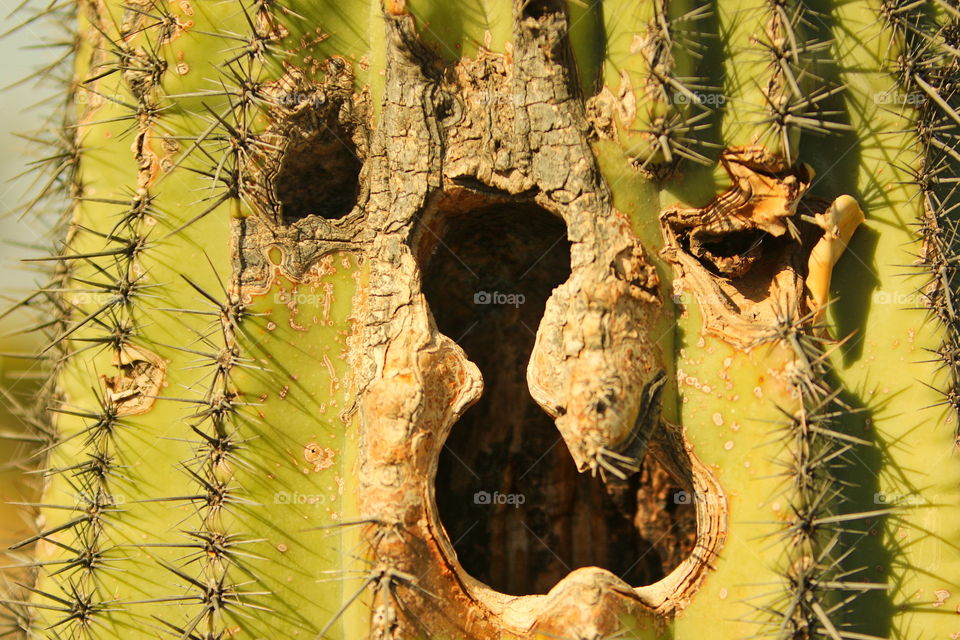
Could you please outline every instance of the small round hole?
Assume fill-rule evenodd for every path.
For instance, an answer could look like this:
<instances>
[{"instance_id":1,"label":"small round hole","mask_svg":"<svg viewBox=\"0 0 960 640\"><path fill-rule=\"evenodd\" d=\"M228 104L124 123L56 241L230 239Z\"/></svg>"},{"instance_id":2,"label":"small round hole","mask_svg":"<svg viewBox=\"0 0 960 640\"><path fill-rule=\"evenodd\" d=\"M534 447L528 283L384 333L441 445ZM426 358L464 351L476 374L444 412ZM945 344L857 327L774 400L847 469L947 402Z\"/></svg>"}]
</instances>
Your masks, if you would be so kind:
<instances>
[{"instance_id":1,"label":"small round hole","mask_svg":"<svg viewBox=\"0 0 960 640\"><path fill-rule=\"evenodd\" d=\"M356 204L359 191L359 175L362 164L348 130L337 123L329 123L310 138L290 142L283 155L274 187L284 225L291 224L310 215L316 215L326 219L339 219L349 213Z\"/></svg>"}]
</instances>

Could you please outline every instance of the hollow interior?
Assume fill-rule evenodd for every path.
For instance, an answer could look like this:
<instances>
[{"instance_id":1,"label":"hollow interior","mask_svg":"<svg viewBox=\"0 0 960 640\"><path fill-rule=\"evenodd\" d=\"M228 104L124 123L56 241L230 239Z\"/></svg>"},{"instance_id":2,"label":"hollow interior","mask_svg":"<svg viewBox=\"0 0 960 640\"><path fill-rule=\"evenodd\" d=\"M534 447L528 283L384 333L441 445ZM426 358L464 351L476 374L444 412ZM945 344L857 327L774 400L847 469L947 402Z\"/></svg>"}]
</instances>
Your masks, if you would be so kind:
<instances>
[{"instance_id":1,"label":"hollow interior","mask_svg":"<svg viewBox=\"0 0 960 640\"><path fill-rule=\"evenodd\" d=\"M362 164L349 130L334 120L325 123L312 135L289 142L284 152L274 187L284 225L290 224L309 215L317 215L327 219L338 219L350 212L356 203L359 192L359 175Z\"/></svg>"},{"instance_id":2,"label":"hollow interior","mask_svg":"<svg viewBox=\"0 0 960 640\"><path fill-rule=\"evenodd\" d=\"M724 258L734 257L740 255L754 254L761 249L764 241L772 236L760 229L748 229L708 237L702 241L702 245L711 255Z\"/></svg>"},{"instance_id":3,"label":"hollow interior","mask_svg":"<svg viewBox=\"0 0 960 640\"><path fill-rule=\"evenodd\" d=\"M525 17L539 18L550 13L561 11L556 0L527 0L521 5L522 15Z\"/></svg>"},{"instance_id":4,"label":"hollow interior","mask_svg":"<svg viewBox=\"0 0 960 640\"><path fill-rule=\"evenodd\" d=\"M694 243L690 231L684 231L679 237L682 248L697 259L704 268L714 275L722 278L742 295L745 301L760 302L770 297L770 289L778 273L785 269L795 269L800 266L795 259L800 247L787 233L778 238L757 228L717 233L699 233Z\"/></svg>"},{"instance_id":5,"label":"hollow interior","mask_svg":"<svg viewBox=\"0 0 960 640\"><path fill-rule=\"evenodd\" d=\"M648 457L642 472L623 482L608 478L608 482L579 473L554 423L531 398L526 382L526 369L547 298L570 274L570 246L563 221L534 205L503 204L482 208L443 220L432 254L425 262L423 288L439 330L459 343L484 376L484 396L455 424L440 456L435 484L438 514L465 571L500 592L516 595L543 594L575 568L593 566L608 569L633 585L649 584L661 578L689 553L696 535L692 504L676 498L679 486Z\"/></svg>"}]
</instances>

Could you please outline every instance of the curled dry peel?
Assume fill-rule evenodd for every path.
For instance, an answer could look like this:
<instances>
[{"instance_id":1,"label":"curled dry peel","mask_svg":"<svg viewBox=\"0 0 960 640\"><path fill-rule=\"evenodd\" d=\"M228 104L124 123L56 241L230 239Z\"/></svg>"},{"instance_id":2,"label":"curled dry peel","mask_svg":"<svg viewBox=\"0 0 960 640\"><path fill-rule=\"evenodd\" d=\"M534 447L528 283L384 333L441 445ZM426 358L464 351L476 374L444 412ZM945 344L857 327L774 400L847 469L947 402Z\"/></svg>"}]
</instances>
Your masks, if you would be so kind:
<instances>
[{"instance_id":1,"label":"curled dry peel","mask_svg":"<svg viewBox=\"0 0 960 640\"><path fill-rule=\"evenodd\" d=\"M112 363L118 370L117 374L112 376L101 375L101 379L108 393L110 402L114 403L117 416L137 415L145 413L152 408L165 382L166 374L166 363L161 357L145 348L126 343L117 351L113 353Z\"/></svg>"}]
</instances>

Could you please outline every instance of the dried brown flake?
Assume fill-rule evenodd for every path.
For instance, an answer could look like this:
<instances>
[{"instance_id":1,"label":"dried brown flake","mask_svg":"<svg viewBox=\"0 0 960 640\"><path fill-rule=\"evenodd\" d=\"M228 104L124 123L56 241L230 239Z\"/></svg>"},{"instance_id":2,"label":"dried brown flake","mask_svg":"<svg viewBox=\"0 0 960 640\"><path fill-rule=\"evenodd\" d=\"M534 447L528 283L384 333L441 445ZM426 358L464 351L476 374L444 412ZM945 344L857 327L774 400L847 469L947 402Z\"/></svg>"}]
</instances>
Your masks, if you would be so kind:
<instances>
[{"instance_id":1,"label":"dried brown flake","mask_svg":"<svg viewBox=\"0 0 960 640\"><path fill-rule=\"evenodd\" d=\"M312 464L314 472L319 472L332 466L335 455L335 452L330 448L321 446L319 443L311 442L305 446L303 455L306 462Z\"/></svg>"},{"instance_id":2,"label":"dried brown flake","mask_svg":"<svg viewBox=\"0 0 960 640\"><path fill-rule=\"evenodd\" d=\"M661 214L661 222L667 242L662 255L676 267L675 293L690 291L694 293L704 314L704 330L741 348L748 349L769 336L770 329L785 313L798 317L802 314L805 264L801 256L805 240L796 216L813 177L813 170L807 165L792 166L762 147L734 147L721 153L721 161L732 185L703 208L670 207Z\"/></svg>"},{"instance_id":3,"label":"dried brown flake","mask_svg":"<svg viewBox=\"0 0 960 640\"><path fill-rule=\"evenodd\" d=\"M113 364L120 371L115 375L110 377L102 375L101 378L110 400L116 406L116 416L136 415L145 413L151 409L165 381L166 369L166 362L156 354L144 348L127 343L114 353Z\"/></svg>"}]
</instances>

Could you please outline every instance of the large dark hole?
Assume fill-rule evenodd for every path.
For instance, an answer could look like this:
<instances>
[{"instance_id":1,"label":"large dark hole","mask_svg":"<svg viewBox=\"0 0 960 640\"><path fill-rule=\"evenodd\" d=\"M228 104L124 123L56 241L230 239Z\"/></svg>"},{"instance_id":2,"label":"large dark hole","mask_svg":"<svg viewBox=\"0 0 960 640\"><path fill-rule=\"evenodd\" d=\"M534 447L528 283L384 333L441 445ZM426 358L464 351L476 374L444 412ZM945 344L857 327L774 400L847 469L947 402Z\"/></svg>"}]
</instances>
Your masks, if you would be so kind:
<instances>
[{"instance_id":1,"label":"large dark hole","mask_svg":"<svg viewBox=\"0 0 960 640\"><path fill-rule=\"evenodd\" d=\"M526 382L526 368L546 301L553 288L566 280L570 272L570 249L564 222L537 206L506 203L447 218L424 271L424 290L440 331L458 342L483 373L485 394L454 426L439 461L435 485L439 515L464 569L496 590L515 595L545 593L574 568L589 566L606 568L633 585L648 584L662 577L688 553L696 535L691 505L674 499L675 483L657 467L649 466L627 481L607 482L579 473L553 422L531 398Z\"/></svg>"},{"instance_id":2,"label":"large dark hole","mask_svg":"<svg viewBox=\"0 0 960 640\"><path fill-rule=\"evenodd\" d=\"M290 141L285 149L275 184L275 192L280 205L283 224L290 224L311 214L330 219L340 218L350 212L357 200L359 189L359 175L362 163L358 156L349 131L334 120L323 124L318 132L306 138Z\"/></svg>"},{"instance_id":3,"label":"large dark hole","mask_svg":"<svg viewBox=\"0 0 960 640\"><path fill-rule=\"evenodd\" d=\"M757 253L762 246L764 239L770 236L760 229L751 229L706 237L702 241L702 246L711 254L718 257L731 257Z\"/></svg>"},{"instance_id":4,"label":"large dark hole","mask_svg":"<svg viewBox=\"0 0 960 640\"><path fill-rule=\"evenodd\" d=\"M522 14L525 17L540 18L550 13L562 11L556 0L526 0L521 6Z\"/></svg>"}]
</instances>

